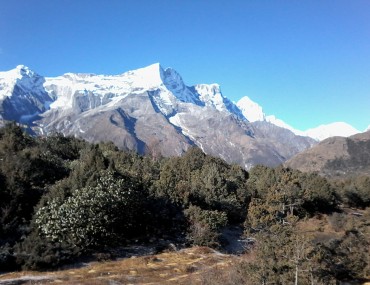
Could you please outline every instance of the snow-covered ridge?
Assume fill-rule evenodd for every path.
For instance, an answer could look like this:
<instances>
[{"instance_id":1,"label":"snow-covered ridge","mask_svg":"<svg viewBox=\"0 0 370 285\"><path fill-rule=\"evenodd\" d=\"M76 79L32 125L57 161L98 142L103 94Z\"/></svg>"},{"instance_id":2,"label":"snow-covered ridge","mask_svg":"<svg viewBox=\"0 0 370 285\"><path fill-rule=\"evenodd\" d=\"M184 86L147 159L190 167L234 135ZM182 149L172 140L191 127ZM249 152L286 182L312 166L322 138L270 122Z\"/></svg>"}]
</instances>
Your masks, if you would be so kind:
<instances>
[{"instance_id":1,"label":"snow-covered ridge","mask_svg":"<svg viewBox=\"0 0 370 285\"><path fill-rule=\"evenodd\" d=\"M266 116L266 121L279 127L287 129L291 131L295 134L301 136L310 136L308 135L304 132L296 129L291 126L283 121L283 120L277 118L273 115L268 115L270 116Z\"/></svg>"},{"instance_id":2,"label":"snow-covered ridge","mask_svg":"<svg viewBox=\"0 0 370 285\"><path fill-rule=\"evenodd\" d=\"M57 100L51 104L50 108L72 108L73 104L73 100L77 94L93 94L102 98L108 95L112 102L129 94L136 94L146 92L150 93L159 110L167 116L172 115L177 101L194 104L202 107L206 106L210 106L222 112L233 114L239 118L244 119L239 109L227 98L222 95L220 88L218 84L201 84L190 87L186 86L181 76L172 68L163 68L157 63L146 67L116 75L111 75L79 74L69 73L53 78L47 77L44 85L49 94L57 98Z\"/></svg>"},{"instance_id":3,"label":"snow-covered ridge","mask_svg":"<svg viewBox=\"0 0 370 285\"><path fill-rule=\"evenodd\" d=\"M154 64L144 68L138 69L133 71L129 71L119 75L106 75L84 74L67 73L61 76L55 77L46 77L45 88L48 92L55 95L58 99L49 107L54 108L71 108L73 103L73 96L78 93L82 94L89 93L103 97L104 95L111 94L114 96L123 96L130 93L137 93L145 91L149 91L159 87L163 84L161 76L161 68L159 64Z\"/></svg>"}]
</instances>

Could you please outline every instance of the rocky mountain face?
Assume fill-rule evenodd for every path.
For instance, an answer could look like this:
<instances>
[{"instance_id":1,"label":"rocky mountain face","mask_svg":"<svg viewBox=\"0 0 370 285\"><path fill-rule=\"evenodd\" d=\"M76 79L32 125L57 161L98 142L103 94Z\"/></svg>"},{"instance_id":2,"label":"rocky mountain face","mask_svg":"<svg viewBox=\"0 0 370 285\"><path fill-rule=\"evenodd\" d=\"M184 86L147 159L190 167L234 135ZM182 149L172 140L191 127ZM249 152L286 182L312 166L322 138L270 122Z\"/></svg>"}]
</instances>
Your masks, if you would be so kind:
<instances>
[{"instance_id":1,"label":"rocky mountain face","mask_svg":"<svg viewBox=\"0 0 370 285\"><path fill-rule=\"evenodd\" d=\"M173 156L182 154L190 147L196 145L208 154L218 156L230 163L237 163L246 168L259 164L274 166L281 164L291 157L315 144L313 139L297 135L285 128L280 127L266 120L250 122L244 112L221 93L220 87L216 84L201 84L190 87L186 86L180 75L171 68L163 69L158 63L144 68L112 76L104 75L68 73L57 77L42 77L24 66L19 66L15 69L7 72L0 72L0 121L13 120L28 125L35 134L46 135L57 132L86 139L91 142L112 141L120 148L156 155Z\"/></svg>"},{"instance_id":2,"label":"rocky mountain face","mask_svg":"<svg viewBox=\"0 0 370 285\"><path fill-rule=\"evenodd\" d=\"M286 162L285 165L292 168L298 169L305 172L310 172L314 171L326 176L334 177L339 176L366 175L370 175L370 130L347 138L343 137L331 137L321 142L317 145L298 154Z\"/></svg>"}]
</instances>

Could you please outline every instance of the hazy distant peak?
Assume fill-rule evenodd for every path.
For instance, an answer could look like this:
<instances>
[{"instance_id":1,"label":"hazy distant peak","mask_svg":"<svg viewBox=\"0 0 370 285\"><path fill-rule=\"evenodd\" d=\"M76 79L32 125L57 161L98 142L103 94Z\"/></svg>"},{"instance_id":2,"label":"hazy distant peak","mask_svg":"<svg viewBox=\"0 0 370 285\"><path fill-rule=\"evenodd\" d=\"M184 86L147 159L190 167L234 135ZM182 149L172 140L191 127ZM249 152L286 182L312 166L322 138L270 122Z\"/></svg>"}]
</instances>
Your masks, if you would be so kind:
<instances>
[{"instance_id":1,"label":"hazy distant peak","mask_svg":"<svg viewBox=\"0 0 370 285\"><path fill-rule=\"evenodd\" d=\"M305 133L309 136L317 140L321 141L327 138L337 136L344 137L348 137L358 133L360 133L360 131L356 129L352 126L347 123L343 122L335 122L330 124L322 125L318 126L318 127L306 130Z\"/></svg>"}]
</instances>

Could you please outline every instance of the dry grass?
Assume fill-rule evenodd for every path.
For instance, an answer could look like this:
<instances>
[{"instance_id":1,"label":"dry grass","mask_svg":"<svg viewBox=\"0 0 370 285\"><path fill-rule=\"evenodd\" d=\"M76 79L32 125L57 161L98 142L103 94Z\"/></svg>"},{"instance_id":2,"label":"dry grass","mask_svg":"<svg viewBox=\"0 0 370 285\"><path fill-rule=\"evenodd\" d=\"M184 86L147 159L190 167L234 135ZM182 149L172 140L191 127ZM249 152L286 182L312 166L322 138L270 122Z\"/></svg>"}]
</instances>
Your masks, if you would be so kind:
<instances>
[{"instance_id":1,"label":"dry grass","mask_svg":"<svg viewBox=\"0 0 370 285\"><path fill-rule=\"evenodd\" d=\"M93 262L84 267L45 273L35 272L25 272L5 274L0 277L0 284L7 279L25 278L32 277L28 284L69 284L73 285L82 284L88 284L99 285L108 284L112 285L125 284L202 284L202 275L215 268L219 271L228 267L236 261L239 257L221 254L210 249L201 247L196 247L176 252L168 252L156 255L132 258L127 258L116 261L97 262ZM46 279L37 279L39 278L48 278Z\"/></svg>"}]
</instances>

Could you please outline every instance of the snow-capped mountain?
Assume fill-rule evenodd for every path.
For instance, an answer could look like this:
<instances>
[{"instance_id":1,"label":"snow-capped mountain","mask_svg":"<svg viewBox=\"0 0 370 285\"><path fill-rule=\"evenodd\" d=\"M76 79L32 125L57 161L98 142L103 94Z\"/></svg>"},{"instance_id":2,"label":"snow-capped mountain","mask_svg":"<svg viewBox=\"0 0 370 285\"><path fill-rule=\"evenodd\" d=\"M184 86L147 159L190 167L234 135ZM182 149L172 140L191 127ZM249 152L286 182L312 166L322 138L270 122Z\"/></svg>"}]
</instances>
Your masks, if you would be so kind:
<instances>
[{"instance_id":1,"label":"snow-capped mountain","mask_svg":"<svg viewBox=\"0 0 370 285\"><path fill-rule=\"evenodd\" d=\"M27 123L39 114L47 110L50 104L54 99L45 91L44 87L45 79L25 66L19 65L14 69L7 72L0 72L0 104L2 107L1 118L8 120L15 120L23 123Z\"/></svg>"},{"instance_id":2,"label":"snow-capped mountain","mask_svg":"<svg viewBox=\"0 0 370 285\"><path fill-rule=\"evenodd\" d=\"M253 101L248 97L244 95L236 104L237 106L241 111L243 115L248 121L253 122L260 121L264 121L266 120L266 116L261 106L257 103Z\"/></svg>"},{"instance_id":3,"label":"snow-capped mountain","mask_svg":"<svg viewBox=\"0 0 370 285\"><path fill-rule=\"evenodd\" d=\"M66 135L78 136L92 142L113 141L118 147L156 155L180 155L190 147L196 145L203 149L206 153L221 157L229 162L237 163L247 168L256 164L263 164L273 166L280 164L297 153L313 145L314 141L306 137L297 136L290 131L272 124L267 120L260 122L249 122L250 117L244 115L242 110L222 94L220 87L216 84L200 84L188 87L179 74L171 68L164 69L157 63L147 67L115 75L105 75L69 73L56 77L43 77L24 66L20 66L13 70L0 73L0 115L5 120L15 120L29 125L35 133L46 135L50 133L60 132Z\"/></svg>"},{"instance_id":4,"label":"snow-capped mountain","mask_svg":"<svg viewBox=\"0 0 370 285\"><path fill-rule=\"evenodd\" d=\"M277 118L273 115L266 115L263 111L262 107L257 103L253 101L248 97L244 96L236 104L242 112L245 117L251 122L262 121L268 122L277 126L283 128L287 129L291 131L295 134L301 136L307 136L305 133L294 128L282 120Z\"/></svg>"},{"instance_id":5,"label":"snow-capped mountain","mask_svg":"<svg viewBox=\"0 0 370 285\"><path fill-rule=\"evenodd\" d=\"M344 137L348 137L359 133L361 132L348 124L343 122L336 122L329 124L325 125L321 125L315 128L306 130L305 133L309 136L319 141L321 141L327 138L337 136Z\"/></svg>"}]
</instances>

